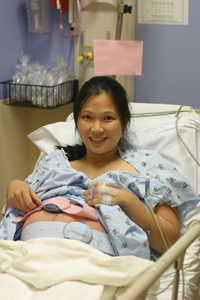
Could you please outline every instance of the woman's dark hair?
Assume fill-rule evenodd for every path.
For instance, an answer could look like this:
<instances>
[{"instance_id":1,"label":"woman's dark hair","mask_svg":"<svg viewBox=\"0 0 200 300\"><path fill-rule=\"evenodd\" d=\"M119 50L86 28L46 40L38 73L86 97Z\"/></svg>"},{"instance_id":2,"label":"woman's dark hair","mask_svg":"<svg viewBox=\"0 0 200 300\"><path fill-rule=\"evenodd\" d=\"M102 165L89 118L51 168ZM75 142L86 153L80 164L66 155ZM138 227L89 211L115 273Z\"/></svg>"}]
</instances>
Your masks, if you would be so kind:
<instances>
[{"instance_id":1,"label":"woman's dark hair","mask_svg":"<svg viewBox=\"0 0 200 300\"><path fill-rule=\"evenodd\" d=\"M78 129L78 117L81 111L84 104L90 97L99 95L105 92L111 97L115 104L118 110L120 117L123 131L130 121L130 116L131 118L126 92L119 82L116 81L116 80L106 76L97 76L92 78L84 83L77 96L74 103L73 112L76 129ZM70 146L63 148L70 161L82 158L86 153L86 149L84 144L80 145Z\"/></svg>"}]
</instances>

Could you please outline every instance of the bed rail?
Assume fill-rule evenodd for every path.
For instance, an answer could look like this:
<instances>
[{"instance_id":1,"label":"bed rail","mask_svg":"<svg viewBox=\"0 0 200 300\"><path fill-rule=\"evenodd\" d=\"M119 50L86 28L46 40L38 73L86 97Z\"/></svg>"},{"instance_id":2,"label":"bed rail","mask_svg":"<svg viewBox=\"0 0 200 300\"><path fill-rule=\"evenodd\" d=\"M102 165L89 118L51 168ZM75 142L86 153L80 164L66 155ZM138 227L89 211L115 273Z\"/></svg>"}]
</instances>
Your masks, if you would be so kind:
<instances>
[{"instance_id":1,"label":"bed rail","mask_svg":"<svg viewBox=\"0 0 200 300\"><path fill-rule=\"evenodd\" d=\"M165 253L143 274L136 280L134 284L130 286L126 293L119 297L119 300L123 300L127 298L134 300L145 300L148 290L151 286L162 274L165 271L173 264L175 269L175 275L172 294L172 300L176 300L178 294L179 272L182 269L183 265L184 256L187 248L200 236L200 221L196 221L177 242Z\"/></svg>"}]
</instances>

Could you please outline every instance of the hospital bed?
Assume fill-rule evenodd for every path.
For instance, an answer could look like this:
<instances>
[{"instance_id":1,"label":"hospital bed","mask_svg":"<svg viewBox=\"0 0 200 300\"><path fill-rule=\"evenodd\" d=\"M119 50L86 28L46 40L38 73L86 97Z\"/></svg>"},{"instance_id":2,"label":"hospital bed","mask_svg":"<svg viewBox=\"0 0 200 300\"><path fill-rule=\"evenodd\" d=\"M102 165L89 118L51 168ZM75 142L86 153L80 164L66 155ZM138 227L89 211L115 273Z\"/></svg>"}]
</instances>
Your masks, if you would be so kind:
<instances>
[{"instance_id":1,"label":"hospital bed","mask_svg":"<svg viewBox=\"0 0 200 300\"><path fill-rule=\"evenodd\" d=\"M66 299L109 300L113 299L122 300L156 299L161 300L177 299L198 300L200 277L200 204L198 203L182 220L180 224L181 238L169 250L154 262L134 257L110 257L91 247L78 241L59 239L45 239L31 240L26 242L0 241L0 298L8 300L12 299L21 300ZM190 106L138 103L130 103L132 115L131 122L126 138L129 143L133 144L136 149L151 149L155 150L172 163L189 181L199 196L200 192L200 116ZM56 145L74 144L80 141L79 134L75 134L72 114L70 114L65 122L60 122L43 126L28 136L41 152L36 165L47 154L53 151Z\"/></svg>"}]
</instances>

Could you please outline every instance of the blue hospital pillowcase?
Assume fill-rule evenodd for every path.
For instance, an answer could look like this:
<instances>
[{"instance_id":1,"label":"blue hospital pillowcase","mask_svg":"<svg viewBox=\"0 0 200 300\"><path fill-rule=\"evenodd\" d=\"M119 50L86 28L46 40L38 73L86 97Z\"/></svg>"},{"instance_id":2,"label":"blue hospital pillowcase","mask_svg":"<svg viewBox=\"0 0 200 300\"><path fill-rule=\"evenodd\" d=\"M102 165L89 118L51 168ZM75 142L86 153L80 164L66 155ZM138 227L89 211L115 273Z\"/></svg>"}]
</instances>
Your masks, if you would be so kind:
<instances>
[{"instance_id":1,"label":"blue hospital pillowcase","mask_svg":"<svg viewBox=\"0 0 200 300\"><path fill-rule=\"evenodd\" d=\"M108 172L95 179L95 180L118 184L122 187L127 188L133 193L137 195L142 201L145 196L153 210L156 205L164 203L160 198L164 198L171 206L182 206L185 202L184 212L199 200L197 196L189 184L186 182L184 177L165 160L160 157L155 151L118 149L121 157L135 167L141 173L139 174L123 171ZM42 201L55 197L60 196L76 201L81 204L85 203L83 192L90 186L91 181L86 175L71 168L68 160L61 150L57 150L44 157L34 172L24 181L31 187ZM147 235L141 228L130 219L118 205L114 206L102 205L96 205L100 220L108 231L109 236L114 248L116 255L133 255L148 259L150 258L150 254ZM0 239L18 240L21 232L22 222L17 224L12 223L12 220L17 217L26 214L10 206L5 216L0 225Z\"/></svg>"}]
</instances>

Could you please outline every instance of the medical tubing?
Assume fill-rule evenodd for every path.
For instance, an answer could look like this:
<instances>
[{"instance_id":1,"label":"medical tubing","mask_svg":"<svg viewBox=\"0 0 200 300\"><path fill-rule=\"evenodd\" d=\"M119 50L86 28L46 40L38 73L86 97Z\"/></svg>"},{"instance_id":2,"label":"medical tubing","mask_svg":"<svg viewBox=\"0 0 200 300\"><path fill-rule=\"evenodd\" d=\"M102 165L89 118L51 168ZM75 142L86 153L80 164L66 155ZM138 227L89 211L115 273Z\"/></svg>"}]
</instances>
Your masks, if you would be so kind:
<instances>
[{"instance_id":1,"label":"medical tubing","mask_svg":"<svg viewBox=\"0 0 200 300\"><path fill-rule=\"evenodd\" d=\"M183 264L182 273L182 300L186 299L184 298L185 294L185 281L184 270L191 266L199 257L200 256L200 252L192 261L186 264ZM170 283L163 289L159 292L155 293L154 296L156 296L162 293L166 290L172 285L173 281L173 279L171 283ZM160 277L162 278L167 277L175 273L173 272L169 272L171 273L164 274Z\"/></svg>"},{"instance_id":2,"label":"medical tubing","mask_svg":"<svg viewBox=\"0 0 200 300\"><path fill-rule=\"evenodd\" d=\"M173 210L176 214L183 227L187 230L186 231L193 225L200 222L199 220L193 221L191 221L189 225L186 227L183 223L181 219L180 219L176 210L171 207L168 202L155 195L154 195L147 193L146 194L153 196L154 196L160 199L170 206ZM184 280L184 275L183 270L184 270L190 266L196 260L197 260L200 255L200 252L192 261L192 262L185 264L183 264L182 272L183 286L183 292L182 294L184 298L185 289ZM172 283L172 281L168 286L161 291L153 295L155 295L156 296L160 294L168 288ZM144 199L148 204L150 208L152 210L153 216L154 214L152 209L151 207L145 197ZM162 275L161 277L165 277L169 275L171 275L171 273L167 273L166 275ZM157 223L159 230L161 231L159 224ZM155 216L154 215L155 220L156 220ZM182 299L184 299L183 297Z\"/></svg>"},{"instance_id":3,"label":"medical tubing","mask_svg":"<svg viewBox=\"0 0 200 300\"><path fill-rule=\"evenodd\" d=\"M200 162L197 161L197 160L191 152L185 143L180 134L178 127L178 122L181 117L178 117L176 120L176 127L177 133L181 141L188 152L193 159L197 164L199 166L200 166Z\"/></svg>"},{"instance_id":4,"label":"medical tubing","mask_svg":"<svg viewBox=\"0 0 200 300\"><path fill-rule=\"evenodd\" d=\"M164 292L173 284L174 280L174 278L167 286L158 292L153 294L155 296L157 296ZM163 277L162 275L161 278ZM171 274L170 273L170 275L171 275Z\"/></svg>"},{"instance_id":5,"label":"medical tubing","mask_svg":"<svg viewBox=\"0 0 200 300\"><path fill-rule=\"evenodd\" d=\"M183 107L186 106L188 107L188 105L184 104L180 106L176 112L175 117L178 117ZM194 109L193 109L189 106L191 109L189 112L192 110L194 111Z\"/></svg>"},{"instance_id":6,"label":"medical tubing","mask_svg":"<svg viewBox=\"0 0 200 300\"><path fill-rule=\"evenodd\" d=\"M155 296L157 296L161 294L167 290L174 282L174 278L167 286L158 292L153 294ZM183 288L182 293L182 300L184 300L185 290L184 275L184 271L182 267L182 282L183 280L182 285L182 290ZM168 274L165 275L168 276L172 274L172 273ZM160 276L160 278L165 277L165 276Z\"/></svg>"},{"instance_id":7,"label":"medical tubing","mask_svg":"<svg viewBox=\"0 0 200 300\"><path fill-rule=\"evenodd\" d=\"M169 238L166 228L164 224L164 221L162 217L160 215L159 217L161 220L165 229L165 233L166 233L167 240L170 246L172 246L170 241Z\"/></svg>"},{"instance_id":8,"label":"medical tubing","mask_svg":"<svg viewBox=\"0 0 200 300\"><path fill-rule=\"evenodd\" d=\"M200 253L197 255L196 255L194 259L190 262L186 264L184 264L184 269L186 269L190 267L196 260L200 258Z\"/></svg>"},{"instance_id":9,"label":"medical tubing","mask_svg":"<svg viewBox=\"0 0 200 300\"><path fill-rule=\"evenodd\" d=\"M162 115L175 114L177 113L177 110L173 111L168 111L156 112L136 113L131 113L131 117L143 117L141 116L145 117L158 116ZM182 110L182 112L192 112L189 110Z\"/></svg>"},{"instance_id":10,"label":"medical tubing","mask_svg":"<svg viewBox=\"0 0 200 300\"><path fill-rule=\"evenodd\" d=\"M186 104L182 105L181 105L177 111L172 111L160 112L156 112L138 113L131 113L131 117L138 117L145 116L160 115L174 114L175 112L176 124L176 130L179 137L182 143L186 149L187 151L195 162L196 162L198 166L200 166L200 162L197 161L197 160L188 148L180 134L178 127L178 122L181 117L179 117L180 112L191 112L191 110L182 110L183 107L186 106L188 107L188 105L184 105ZM194 108L193 111L195 111Z\"/></svg>"},{"instance_id":11,"label":"medical tubing","mask_svg":"<svg viewBox=\"0 0 200 300\"><path fill-rule=\"evenodd\" d=\"M172 207L170 205L169 203L162 198L158 197L160 196L155 195L145 192L145 194L155 197L161 200L167 204L167 205L171 207L172 209L177 216L180 222L185 229L186 229L186 228L179 216L176 210ZM144 199L146 200L145 197ZM148 204L149 206L149 203Z\"/></svg>"},{"instance_id":12,"label":"medical tubing","mask_svg":"<svg viewBox=\"0 0 200 300\"><path fill-rule=\"evenodd\" d=\"M181 111L184 106L189 106L187 105L183 104L185 105L181 105L177 111L175 117L177 118L176 121L176 127L177 133L181 141L186 149L193 159L197 164L199 166L200 166L200 162L197 161L197 160L191 152L183 140L180 134L178 127L178 122L181 117L179 117L179 115Z\"/></svg>"},{"instance_id":13,"label":"medical tubing","mask_svg":"<svg viewBox=\"0 0 200 300\"><path fill-rule=\"evenodd\" d=\"M200 251L199 254L191 261L189 263L183 264L182 273L183 283L184 281L184 275L183 270L187 269L188 268L198 259L199 259L200 255ZM192 221L188 226L186 230L187 231L192 225L200 222L200 221L196 220L197 221ZM168 286L159 292L155 294L154 295L156 296L160 294L168 288L172 283L172 281ZM163 278L167 277L173 274L175 273L173 272L171 272L169 273L164 274L160 277ZM184 294L184 289L183 292Z\"/></svg>"},{"instance_id":14,"label":"medical tubing","mask_svg":"<svg viewBox=\"0 0 200 300\"><path fill-rule=\"evenodd\" d=\"M157 225L161 235L163 241L167 250L170 248L168 247L163 234L158 222L152 209L150 205L146 199L145 197L143 198L148 205L152 213Z\"/></svg>"},{"instance_id":15,"label":"medical tubing","mask_svg":"<svg viewBox=\"0 0 200 300\"><path fill-rule=\"evenodd\" d=\"M159 295L165 291L173 284L174 280L174 278L167 286L158 292L157 292L152 295L157 296ZM184 300L185 289L184 278L184 268L182 268L182 282L183 280L182 287L183 287L182 300ZM168 277L169 276L174 274L174 270L173 272L165 274L165 275L160 276L160 278Z\"/></svg>"},{"instance_id":16,"label":"medical tubing","mask_svg":"<svg viewBox=\"0 0 200 300\"><path fill-rule=\"evenodd\" d=\"M151 232L150 223L149 210L146 206L145 204L145 207L147 212L148 222L147 231L146 229L147 236L150 236Z\"/></svg>"},{"instance_id":17,"label":"medical tubing","mask_svg":"<svg viewBox=\"0 0 200 300\"><path fill-rule=\"evenodd\" d=\"M72 37L74 35L78 28L80 24L81 16L81 6L79 0L76 0L77 8L78 12L76 24L72 32L67 36L64 34L63 23L63 16L62 9L60 9L60 26L59 24L60 30L62 37L67 39Z\"/></svg>"}]
</instances>

